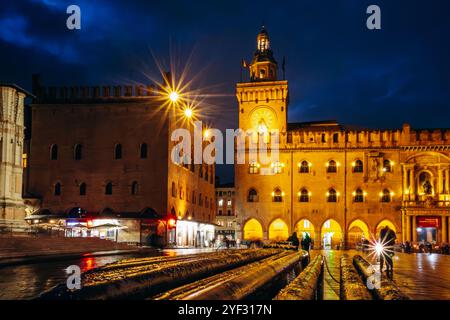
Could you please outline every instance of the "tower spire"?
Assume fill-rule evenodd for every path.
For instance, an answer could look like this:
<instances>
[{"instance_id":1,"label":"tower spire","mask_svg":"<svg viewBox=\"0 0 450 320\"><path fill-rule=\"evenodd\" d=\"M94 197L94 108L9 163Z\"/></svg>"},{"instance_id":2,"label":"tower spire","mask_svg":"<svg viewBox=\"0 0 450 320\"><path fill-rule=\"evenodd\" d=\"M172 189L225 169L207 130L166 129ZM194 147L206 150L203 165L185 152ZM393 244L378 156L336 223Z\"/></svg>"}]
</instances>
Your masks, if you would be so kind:
<instances>
[{"instance_id":1,"label":"tower spire","mask_svg":"<svg viewBox=\"0 0 450 320\"><path fill-rule=\"evenodd\" d=\"M270 40L268 32L263 21L261 30L257 36L257 47L253 57L252 63L250 65L250 75L251 81L273 81L277 80L277 63L274 57L273 58L273 53L270 47Z\"/></svg>"}]
</instances>

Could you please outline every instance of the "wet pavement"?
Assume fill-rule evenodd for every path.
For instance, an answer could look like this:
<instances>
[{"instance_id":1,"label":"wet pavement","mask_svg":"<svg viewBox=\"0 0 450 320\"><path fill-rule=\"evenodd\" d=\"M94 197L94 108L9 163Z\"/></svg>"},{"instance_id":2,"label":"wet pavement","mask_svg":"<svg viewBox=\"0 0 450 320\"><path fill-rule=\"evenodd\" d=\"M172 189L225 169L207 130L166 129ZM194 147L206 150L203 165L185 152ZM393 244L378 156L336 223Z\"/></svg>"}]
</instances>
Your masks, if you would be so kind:
<instances>
[{"instance_id":1,"label":"wet pavement","mask_svg":"<svg viewBox=\"0 0 450 320\"><path fill-rule=\"evenodd\" d=\"M83 272L114 262L125 259L155 256L175 256L179 255L201 253L215 251L210 249L168 249L161 251L157 251L150 253L105 256L97 257L86 257L81 259L58 261L0 268L0 300L32 299L36 297L41 293L48 290L67 279L66 268L71 265L78 265Z\"/></svg>"},{"instance_id":2,"label":"wet pavement","mask_svg":"<svg viewBox=\"0 0 450 320\"><path fill-rule=\"evenodd\" d=\"M401 291L410 297L414 300L450 300L450 256L437 254L407 254L395 252L394 261L394 281ZM353 250L347 251L323 250L321 252L327 259L331 273L338 281L340 273L339 270L340 262L340 258L343 253L348 253L351 257L356 254L360 254L373 264L377 263L372 257L370 258L358 251ZM325 270L324 277L324 300L335 300L339 299L339 286Z\"/></svg>"}]
</instances>

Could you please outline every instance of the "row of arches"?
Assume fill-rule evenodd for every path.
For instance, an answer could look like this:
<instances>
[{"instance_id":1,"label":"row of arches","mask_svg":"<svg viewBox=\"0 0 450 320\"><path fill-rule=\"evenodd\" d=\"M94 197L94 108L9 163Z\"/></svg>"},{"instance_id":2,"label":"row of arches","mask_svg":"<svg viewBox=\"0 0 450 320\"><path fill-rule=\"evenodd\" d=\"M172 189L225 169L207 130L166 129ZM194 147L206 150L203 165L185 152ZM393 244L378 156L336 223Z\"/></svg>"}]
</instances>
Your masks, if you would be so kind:
<instances>
[{"instance_id":1,"label":"row of arches","mask_svg":"<svg viewBox=\"0 0 450 320\"><path fill-rule=\"evenodd\" d=\"M343 230L338 222L333 219L329 219L323 222L320 228L316 228L310 220L306 219L301 219L295 226L295 231L300 239L307 234L312 239L319 239L323 248L334 248L338 245L342 244L344 235ZM357 219L351 222L347 230L347 238L349 247L353 247L364 239L370 240L374 238L378 238L380 230L386 226L397 233L397 229L392 221L387 219L380 221L372 231L367 224L362 219ZM284 220L279 218L272 221L267 228L268 233L267 238L272 241L285 241L289 236L289 230L288 226ZM244 224L243 233L243 239L252 241L263 240L264 234L262 225L256 218L251 218ZM315 244L316 247L320 244Z\"/></svg>"}]
</instances>

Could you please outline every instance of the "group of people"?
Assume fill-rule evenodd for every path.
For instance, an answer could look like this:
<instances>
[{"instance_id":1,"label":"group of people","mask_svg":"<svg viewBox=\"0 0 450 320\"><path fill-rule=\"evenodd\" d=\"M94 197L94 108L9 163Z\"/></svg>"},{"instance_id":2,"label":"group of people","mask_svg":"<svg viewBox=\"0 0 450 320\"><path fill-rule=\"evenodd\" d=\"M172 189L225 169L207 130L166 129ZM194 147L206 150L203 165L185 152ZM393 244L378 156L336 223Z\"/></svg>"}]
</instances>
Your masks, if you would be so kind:
<instances>
[{"instance_id":1,"label":"group of people","mask_svg":"<svg viewBox=\"0 0 450 320\"><path fill-rule=\"evenodd\" d=\"M313 246L313 241L309 235L308 233L304 233L301 240L299 240L299 239L296 232L295 232L287 239L289 240L286 241L291 242L292 245L298 248L301 245L302 250L308 251L308 253Z\"/></svg>"},{"instance_id":2,"label":"group of people","mask_svg":"<svg viewBox=\"0 0 450 320\"><path fill-rule=\"evenodd\" d=\"M449 245L448 243L444 243L437 247L433 248L434 246L432 242L426 241L427 242L422 242L417 245L419 246L416 246L418 254L419 253L428 253L430 254L434 252L434 253L449 254ZM405 241L407 242L401 244L402 251L409 254L414 252L415 250L414 246L409 241Z\"/></svg>"}]
</instances>

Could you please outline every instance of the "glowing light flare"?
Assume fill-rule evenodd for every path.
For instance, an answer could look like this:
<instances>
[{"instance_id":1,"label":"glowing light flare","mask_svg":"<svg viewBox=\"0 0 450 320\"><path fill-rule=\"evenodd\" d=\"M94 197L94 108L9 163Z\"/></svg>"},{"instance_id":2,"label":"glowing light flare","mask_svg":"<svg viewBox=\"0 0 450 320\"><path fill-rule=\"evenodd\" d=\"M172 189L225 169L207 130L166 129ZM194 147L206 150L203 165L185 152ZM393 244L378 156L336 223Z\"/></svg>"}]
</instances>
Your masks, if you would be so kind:
<instances>
[{"instance_id":1,"label":"glowing light flare","mask_svg":"<svg viewBox=\"0 0 450 320\"><path fill-rule=\"evenodd\" d=\"M173 91L169 93L169 99L174 103L176 103L179 99L180 98L178 93L175 91Z\"/></svg>"},{"instance_id":2,"label":"glowing light flare","mask_svg":"<svg viewBox=\"0 0 450 320\"><path fill-rule=\"evenodd\" d=\"M184 110L184 114L187 118L191 118L193 115L193 111L192 109L188 107L189 108L185 108Z\"/></svg>"}]
</instances>

